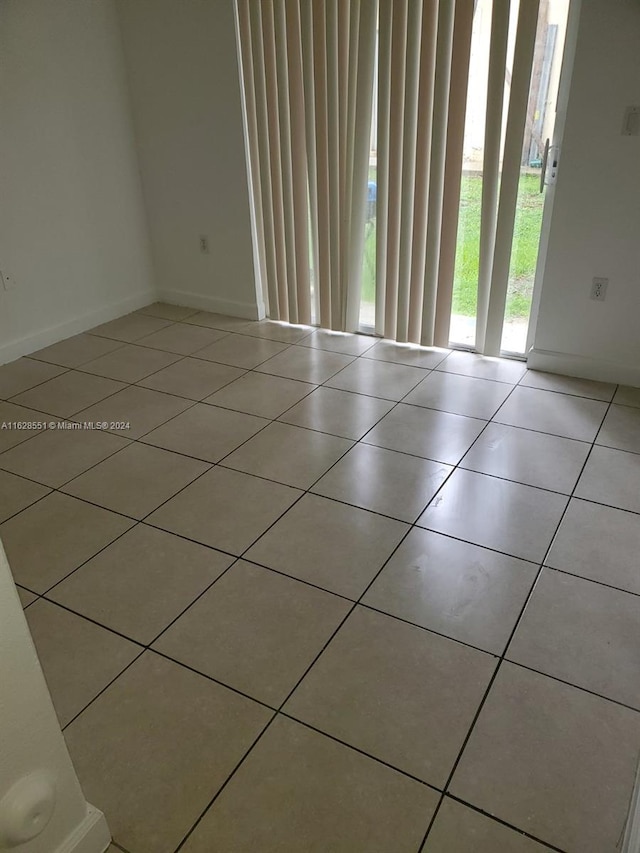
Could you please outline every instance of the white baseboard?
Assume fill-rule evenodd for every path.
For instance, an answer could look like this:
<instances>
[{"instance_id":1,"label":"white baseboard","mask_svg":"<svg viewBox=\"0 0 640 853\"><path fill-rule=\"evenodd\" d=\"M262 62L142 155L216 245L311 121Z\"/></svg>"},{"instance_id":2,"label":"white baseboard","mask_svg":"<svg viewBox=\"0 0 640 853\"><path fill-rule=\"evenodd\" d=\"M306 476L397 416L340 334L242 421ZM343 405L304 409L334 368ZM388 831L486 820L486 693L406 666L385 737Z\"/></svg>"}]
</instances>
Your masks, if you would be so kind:
<instances>
[{"instance_id":1,"label":"white baseboard","mask_svg":"<svg viewBox=\"0 0 640 853\"><path fill-rule=\"evenodd\" d=\"M640 387L640 365L628 365L595 358L531 348L527 356L527 366L531 369L550 372L592 380Z\"/></svg>"},{"instance_id":2,"label":"white baseboard","mask_svg":"<svg viewBox=\"0 0 640 853\"><path fill-rule=\"evenodd\" d=\"M122 316L145 306L157 300L157 293L150 289L135 295L53 326L38 331L19 339L0 345L0 364L7 363L27 354L31 353L74 335L84 332L96 326Z\"/></svg>"},{"instance_id":3,"label":"white baseboard","mask_svg":"<svg viewBox=\"0 0 640 853\"><path fill-rule=\"evenodd\" d=\"M204 295L190 292L175 290L160 290L158 294L158 300L169 303L200 310L253 320L262 320L265 316L265 308L264 303L247 303L224 299L211 295Z\"/></svg>"},{"instance_id":4,"label":"white baseboard","mask_svg":"<svg viewBox=\"0 0 640 853\"><path fill-rule=\"evenodd\" d=\"M103 813L87 803L87 813L84 819L56 850L55 853L105 853L111 841L111 836Z\"/></svg>"}]
</instances>

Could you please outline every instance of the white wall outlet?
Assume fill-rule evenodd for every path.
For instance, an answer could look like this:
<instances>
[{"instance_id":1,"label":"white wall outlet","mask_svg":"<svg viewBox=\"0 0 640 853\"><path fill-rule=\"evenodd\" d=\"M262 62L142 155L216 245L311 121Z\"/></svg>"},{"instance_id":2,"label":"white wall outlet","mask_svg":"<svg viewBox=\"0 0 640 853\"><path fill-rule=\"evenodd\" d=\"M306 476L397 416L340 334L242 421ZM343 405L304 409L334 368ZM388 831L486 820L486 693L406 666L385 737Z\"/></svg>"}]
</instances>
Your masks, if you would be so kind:
<instances>
[{"instance_id":1,"label":"white wall outlet","mask_svg":"<svg viewBox=\"0 0 640 853\"><path fill-rule=\"evenodd\" d=\"M14 289L18 286L14 276L9 273L4 271L0 271L0 277L2 284L2 286L5 291L9 291Z\"/></svg>"},{"instance_id":2,"label":"white wall outlet","mask_svg":"<svg viewBox=\"0 0 640 853\"><path fill-rule=\"evenodd\" d=\"M593 300L602 302L605 301L609 280L608 278L598 277L594 277L592 280L592 284L590 298Z\"/></svg>"},{"instance_id":3,"label":"white wall outlet","mask_svg":"<svg viewBox=\"0 0 640 853\"><path fill-rule=\"evenodd\" d=\"M640 135L640 106L628 106L625 110L623 121L622 135L629 136L636 136Z\"/></svg>"},{"instance_id":4,"label":"white wall outlet","mask_svg":"<svg viewBox=\"0 0 640 853\"><path fill-rule=\"evenodd\" d=\"M199 235L199 242L200 252L204 254L209 254L209 241L207 235Z\"/></svg>"}]
</instances>

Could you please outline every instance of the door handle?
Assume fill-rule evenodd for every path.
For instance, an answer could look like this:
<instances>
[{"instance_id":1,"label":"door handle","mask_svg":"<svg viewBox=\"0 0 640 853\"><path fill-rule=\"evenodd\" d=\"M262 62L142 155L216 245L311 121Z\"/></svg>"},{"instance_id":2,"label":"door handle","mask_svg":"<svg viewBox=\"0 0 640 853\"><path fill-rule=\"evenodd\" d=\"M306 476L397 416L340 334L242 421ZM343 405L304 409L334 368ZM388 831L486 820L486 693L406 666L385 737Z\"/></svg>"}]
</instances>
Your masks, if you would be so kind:
<instances>
[{"instance_id":1,"label":"door handle","mask_svg":"<svg viewBox=\"0 0 640 853\"><path fill-rule=\"evenodd\" d=\"M550 145L550 140L546 139L542 163L540 179L540 193L544 192L544 187L555 184L557 176L560 149L558 145Z\"/></svg>"},{"instance_id":2,"label":"door handle","mask_svg":"<svg viewBox=\"0 0 640 853\"><path fill-rule=\"evenodd\" d=\"M547 138L545 144L542 162L540 180L539 192L543 193L544 189L548 160L550 145L550 140L551 139Z\"/></svg>"}]
</instances>

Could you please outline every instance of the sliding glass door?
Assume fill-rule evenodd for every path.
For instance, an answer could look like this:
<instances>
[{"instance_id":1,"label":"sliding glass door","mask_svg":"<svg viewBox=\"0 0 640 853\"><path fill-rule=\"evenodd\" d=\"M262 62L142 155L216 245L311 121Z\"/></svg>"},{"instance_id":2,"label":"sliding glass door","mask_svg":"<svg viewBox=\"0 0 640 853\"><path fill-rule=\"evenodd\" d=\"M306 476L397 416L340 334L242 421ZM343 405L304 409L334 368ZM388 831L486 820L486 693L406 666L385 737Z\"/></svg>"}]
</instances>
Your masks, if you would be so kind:
<instances>
[{"instance_id":1,"label":"sliding glass door","mask_svg":"<svg viewBox=\"0 0 640 853\"><path fill-rule=\"evenodd\" d=\"M542 172L546 140L553 137L556 107L570 0L540 0L527 103L524 135L519 164L517 194L500 349L502 353L520 355L525 354L542 223L545 184ZM492 0L478 0L475 7L469 76L469 92L465 122L464 144L450 337L451 344L476 349L481 217L487 110L487 86L491 36ZM506 126L510 97L519 7L518 0L513 1L510 8L506 56L498 170L501 177Z\"/></svg>"},{"instance_id":2,"label":"sliding glass door","mask_svg":"<svg viewBox=\"0 0 640 853\"><path fill-rule=\"evenodd\" d=\"M460 346L494 355L525 353L542 218L545 154L545 140L552 135L569 0L237 0L239 45L245 88L246 126L260 271L271 317L296 322L311 322L336 330L372 332L399 341L436 346Z\"/></svg>"}]
</instances>

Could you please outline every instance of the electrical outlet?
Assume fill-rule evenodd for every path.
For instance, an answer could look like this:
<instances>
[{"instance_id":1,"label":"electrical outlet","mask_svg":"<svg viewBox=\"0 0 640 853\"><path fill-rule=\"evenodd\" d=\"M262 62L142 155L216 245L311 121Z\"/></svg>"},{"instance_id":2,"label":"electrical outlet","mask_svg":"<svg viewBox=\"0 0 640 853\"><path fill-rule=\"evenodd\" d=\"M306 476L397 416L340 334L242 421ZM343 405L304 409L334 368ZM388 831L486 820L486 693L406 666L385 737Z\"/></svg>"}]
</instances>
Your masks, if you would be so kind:
<instances>
[{"instance_id":1,"label":"electrical outlet","mask_svg":"<svg viewBox=\"0 0 640 853\"><path fill-rule=\"evenodd\" d=\"M200 252L204 254L209 254L209 243L207 235L200 235L199 240Z\"/></svg>"},{"instance_id":2,"label":"electrical outlet","mask_svg":"<svg viewBox=\"0 0 640 853\"><path fill-rule=\"evenodd\" d=\"M13 275L4 271L0 271L0 277L2 284L2 286L5 291L9 291L15 289L17 285L16 281Z\"/></svg>"},{"instance_id":3,"label":"electrical outlet","mask_svg":"<svg viewBox=\"0 0 640 853\"><path fill-rule=\"evenodd\" d=\"M591 293L590 298L596 301L605 301L609 280L608 278L594 277L592 281Z\"/></svg>"}]
</instances>

